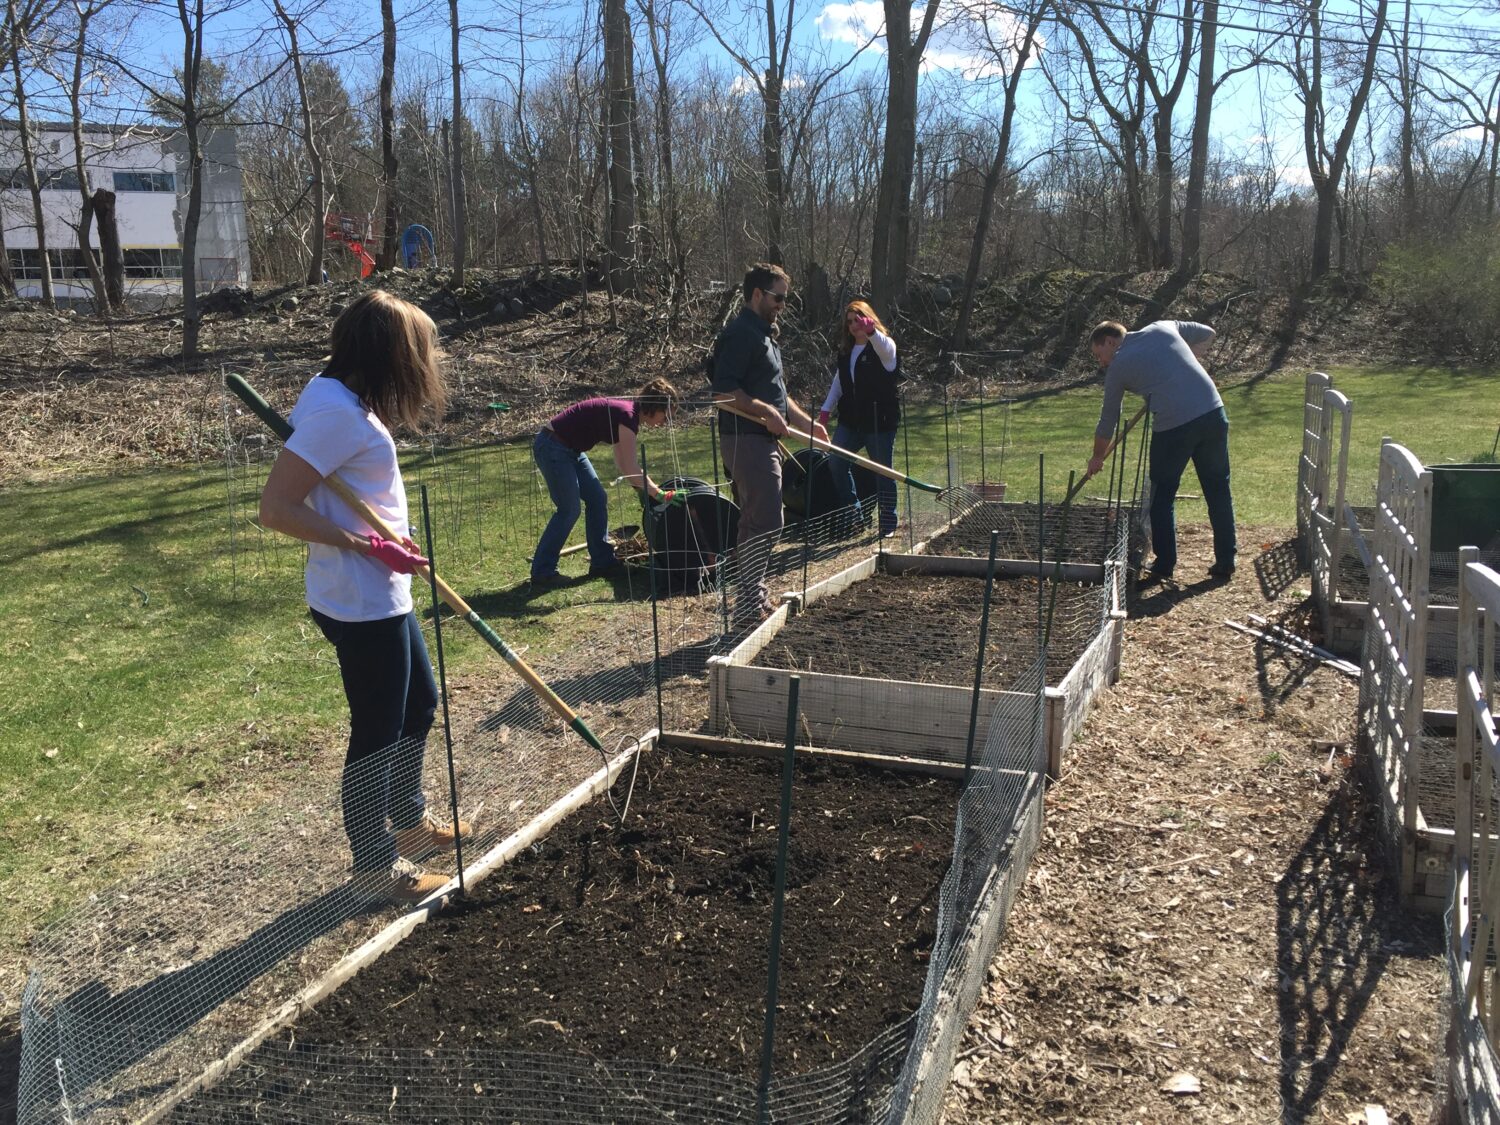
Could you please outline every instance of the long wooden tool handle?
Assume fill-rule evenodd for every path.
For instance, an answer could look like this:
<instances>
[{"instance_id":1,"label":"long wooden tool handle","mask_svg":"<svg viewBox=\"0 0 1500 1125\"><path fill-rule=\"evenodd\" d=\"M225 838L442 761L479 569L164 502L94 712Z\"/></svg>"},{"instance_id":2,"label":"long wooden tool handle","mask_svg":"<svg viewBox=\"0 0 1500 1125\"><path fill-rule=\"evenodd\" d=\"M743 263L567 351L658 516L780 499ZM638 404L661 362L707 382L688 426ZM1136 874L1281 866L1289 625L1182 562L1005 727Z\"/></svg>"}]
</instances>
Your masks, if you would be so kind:
<instances>
[{"instance_id":1,"label":"long wooden tool handle","mask_svg":"<svg viewBox=\"0 0 1500 1125\"><path fill-rule=\"evenodd\" d=\"M921 490L936 493L944 491L941 487L913 478L885 465L788 425L788 434L820 450L862 466L879 475L898 482L908 484ZM763 424L759 418L728 401L715 399L713 404L726 412L745 418L758 424Z\"/></svg>"},{"instance_id":2,"label":"long wooden tool handle","mask_svg":"<svg viewBox=\"0 0 1500 1125\"><path fill-rule=\"evenodd\" d=\"M1124 427L1110 442L1104 451L1103 458L1107 458L1124 438L1145 415L1148 408L1148 404L1143 404L1129 420ZM1068 504L1095 474L1088 472L1086 467L1084 475L1078 480L1068 492L1064 499L1063 504Z\"/></svg>"},{"instance_id":3,"label":"long wooden tool handle","mask_svg":"<svg viewBox=\"0 0 1500 1125\"><path fill-rule=\"evenodd\" d=\"M603 746L587 725L513 649L441 577L434 574L432 578L444 602L464 619L517 673L532 689L539 698L592 746L602 752ZM284 441L294 432L290 423L277 412L239 374L226 375L226 385ZM377 514L336 475L330 475L322 481L363 520L387 539L400 542L402 537ZM424 566L417 569L425 576L430 570Z\"/></svg>"}]
</instances>

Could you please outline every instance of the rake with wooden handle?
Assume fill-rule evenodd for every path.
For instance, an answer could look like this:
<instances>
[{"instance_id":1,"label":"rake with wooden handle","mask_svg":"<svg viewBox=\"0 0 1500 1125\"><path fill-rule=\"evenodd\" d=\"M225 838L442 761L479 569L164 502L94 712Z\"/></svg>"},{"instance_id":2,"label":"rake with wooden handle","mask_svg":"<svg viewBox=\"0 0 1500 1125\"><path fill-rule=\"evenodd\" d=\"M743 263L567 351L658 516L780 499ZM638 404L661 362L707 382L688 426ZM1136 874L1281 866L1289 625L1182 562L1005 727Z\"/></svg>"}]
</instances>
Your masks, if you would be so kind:
<instances>
[{"instance_id":1,"label":"rake with wooden handle","mask_svg":"<svg viewBox=\"0 0 1500 1125\"><path fill-rule=\"evenodd\" d=\"M511 667L532 690L538 698L593 748L604 754L604 747L582 717L576 714L551 688L440 576L432 575L443 601L481 636ZM230 374L225 377L226 384L283 442L293 434L293 426L276 411L238 374ZM387 539L400 543L402 537L386 523L336 475L330 475L322 481L363 520ZM424 566L417 570L426 577L430 569Z\"/></svg>"},{"instance_id":2,"label":"rake with wooden handle","mask_svg":"<svg viewBox=\"0 0 1500 1125\"><path fill-rule=\"evenodd\" d=\"M1101 461L1109 456L1134 427L1146 414L1149 404L1143 404L1109 443L1102 455ZM1072 486L1068 491L1062 503L1066 505L1073 499L1094 474L1088 472L1086 467L1085 473Z\"/></svg>"},{"instance_id":3,"label":"rake with wooden handle","mask_svg":"<svg viewBox=\"0 0 1500 1125\"><path fill-rule=\"evenodd\" d=\"M928 483L901 473L890 467L795 428L789 426L787 431L790 436L807 443L814 448L861 466L876 474L930 493L941 495L946 492L957 491ZM739 416L761 425L760 418L740 408L729 400L714 399L713 404L725 412ZM791 452L781 443L784 454L790 458Z\"/></svg>"}]
</instances>

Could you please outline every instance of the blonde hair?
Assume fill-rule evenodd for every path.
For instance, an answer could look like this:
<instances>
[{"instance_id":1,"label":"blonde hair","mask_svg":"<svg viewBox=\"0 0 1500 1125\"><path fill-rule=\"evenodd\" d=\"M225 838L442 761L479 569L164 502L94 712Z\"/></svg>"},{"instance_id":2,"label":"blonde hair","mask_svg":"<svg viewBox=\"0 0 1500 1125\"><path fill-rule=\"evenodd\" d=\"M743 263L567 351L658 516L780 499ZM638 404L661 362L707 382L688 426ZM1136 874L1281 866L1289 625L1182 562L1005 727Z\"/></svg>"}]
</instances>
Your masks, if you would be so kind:
<instances>
[{"instance_id":1,"label":"blonde hair","mask_svg":"<svg viewBox=\"0 0 1500 1125\"><path fill-rule=\"evenodd\" d=\"M841 323L839 348L841 353L851 352L855 342L848 326L848 319L850 312L873 320L878 330L889 336L889 331L869 303L862 300L853 300L846 305Z\"/></svg>"},{"instance_id":2,"label":"blonde hair","mask_svg":"<svg viewBox=\"0 0 1500 1125\"><path fill-rule=\"evenodd\" d=\"M638 418L647 414L660 413L667 414L680 398L678 392L673 384L663 377L656 377L645 384L636 397Z\"/></svg>"},{"instance_id":3,"label":"blonde hair","mask_svg":"<svg viewBox=\"0 0 1500 1125\"><path fill-rule=\"evenodd\" d=\"M446 389L440 368L436 326L430 317L417 306L378 288L359 296L336 319L331 330L331 353L321 373L343 382L385 425L401 424L416 427L425 409L430 408L440 419L446 403Z\"/></svg>"}]
</instances>

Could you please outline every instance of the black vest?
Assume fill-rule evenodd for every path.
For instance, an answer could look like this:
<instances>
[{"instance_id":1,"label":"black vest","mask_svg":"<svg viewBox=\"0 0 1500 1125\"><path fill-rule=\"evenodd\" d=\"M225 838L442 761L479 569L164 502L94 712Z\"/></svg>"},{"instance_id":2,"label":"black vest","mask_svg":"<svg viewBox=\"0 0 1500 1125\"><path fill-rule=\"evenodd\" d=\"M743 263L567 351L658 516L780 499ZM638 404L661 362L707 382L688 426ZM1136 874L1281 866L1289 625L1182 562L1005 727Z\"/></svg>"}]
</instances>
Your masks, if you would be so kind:
<instances>
[{"instance_id":1,"label":"black vest","mask_svg":"<svg viewBox=\"0 0 1500 1125\"><path fill-rule=\"evenodd\" d=\"M896 370L887 372L873 346L866 344L850 372L849 358L853 351L841 353L838 358L838 377L840 384L840 398L837 406L840 423L860 433L896 431L900 421L900 404L898 390L901 379L899 352Z\"/></svg>"}]
</instances>

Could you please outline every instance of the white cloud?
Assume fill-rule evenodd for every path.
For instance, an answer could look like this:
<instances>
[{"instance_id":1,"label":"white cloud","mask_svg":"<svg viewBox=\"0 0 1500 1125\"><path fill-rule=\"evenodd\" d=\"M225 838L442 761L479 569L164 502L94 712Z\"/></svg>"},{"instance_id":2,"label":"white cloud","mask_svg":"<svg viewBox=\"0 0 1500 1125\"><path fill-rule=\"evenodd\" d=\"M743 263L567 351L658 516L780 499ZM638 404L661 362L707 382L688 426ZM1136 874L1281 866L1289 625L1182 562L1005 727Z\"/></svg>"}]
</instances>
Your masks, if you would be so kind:
<instances>
[{"instance_id":1,"label":"white cloud","mask_svg":"<svg viewBox=\"0 0 1500 1125\"><path fill-rule=\"evenodd\" d=\"M957 6L942 9L921 64L925 71L951 71L967 80L1003 75L1015 63L1024 29L1014 13L988 0L970 0ZM875 50L884 52L884 9L879 0L855 0L824 5L816 21L821 36L826 40L862 45L873 40ZM910 19L914 30L920 26L926 9L913 7ZM1038 38L1030 57L1034 59L1043 45Z\"/></svg>"},{"instance_id":2,"label":"white cloud","mask_svg":"<svg viewBox=\"0 0 1500 1125\"><path fill-rule=\"evenodd\" d=\"M742 71L736 74L729 87L730 95L741 96L758 92L757 85ZM795 90L805 88L807 84L805 76L790 73L783 82L783 91Z\"/></svg>"},{"instance_id":3,"label":"white cloud","mask_svg":"<svg viewBox=\"0 0 1500 1125\"><path fill-rule=\"evenodd\" d=\"M878 34L883 37L884 25L884 9L880 0L853 0L853 3L832 3L825 5L815 20L822 39L849 43L857 46L865 43ZM920 18L914 9L913 20Z\"/></svg>"}]
</instances>

